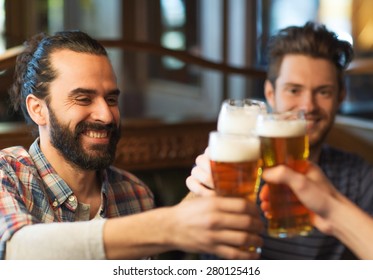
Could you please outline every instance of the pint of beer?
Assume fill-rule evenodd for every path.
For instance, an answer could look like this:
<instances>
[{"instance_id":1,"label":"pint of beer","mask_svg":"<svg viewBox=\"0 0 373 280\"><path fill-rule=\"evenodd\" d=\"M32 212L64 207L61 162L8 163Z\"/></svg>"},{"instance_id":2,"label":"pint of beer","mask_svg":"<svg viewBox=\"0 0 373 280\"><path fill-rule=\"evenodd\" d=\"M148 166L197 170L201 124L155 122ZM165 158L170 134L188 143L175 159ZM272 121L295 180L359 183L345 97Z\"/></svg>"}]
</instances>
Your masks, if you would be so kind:
<instances>
[{"instance_id":1,"label":"pint of beer","mask_svg":"<svg viewBox=\"0 0 373 280\"><path fill-rule=\"evenodd\" d=\"M299 172L304 173L307 168L307 162L309 151L308 138L306 134L306 122L303 112L288 112L284 113L277 113L262 114L258 117L256 130L261 142L261 150L264 168L284 164ZM312 230L311 217L311 213L300 202L288 186L282 185L269 184L270 198L271 209L268 222L268 234L273 237L291 237L299 235L306 236Z\"/></svg>"},{"instance_id":2,"label":"pint of beer","mask_svg":"<svg viewBox=\"0 0 373 280\"><path fill-rule=\"evenodd\" d=\"M261 170L260 143L258 138L254 136L237 135L231 134L226 134L215 131L210 133L209 138L209 155L211 168L215 189L218 195L233 197L242 197L255 202L260 179Z\"/></svg>"},{"instance_id":3,"label":"pint of beer","mask_svg":"<svg viewBox=\"0 0 373 280\"><path fill-rule=\"evenodd\" d=\"M217 128L219 132L234 134L239 134L250 135L255 128L256 118L259 113L267 111L265 103L261 101L252 99L228 99L223 101L219 114L218 119Z\"/></svg>"}]
</instances>

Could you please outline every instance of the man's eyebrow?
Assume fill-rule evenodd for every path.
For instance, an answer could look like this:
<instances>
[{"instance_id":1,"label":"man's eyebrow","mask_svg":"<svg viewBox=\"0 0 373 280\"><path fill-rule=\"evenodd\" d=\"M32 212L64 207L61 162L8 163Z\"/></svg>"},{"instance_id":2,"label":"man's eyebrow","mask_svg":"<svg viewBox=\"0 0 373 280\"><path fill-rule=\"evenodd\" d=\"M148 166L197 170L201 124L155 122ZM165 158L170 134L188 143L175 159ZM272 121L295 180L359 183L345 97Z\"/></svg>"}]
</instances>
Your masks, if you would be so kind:
<instances>
[{"instance_id":1,"label":"man's eyebrow","mask_svg":"<svg viewBox=\"0 0 373 280\"><path fill-rule=\"evenodd\" d=\"M326 85L321 85L317 87L318 89L331 88L335 88L335 85L329 84L324 84Z\"/></svg>"},{"instance_id":2,"label":"man's eyebrow","mask_svg":"<svg viewBox=\"0 0 373 280\"><path fill-rule=\"evenodd\" d=\"M84 88L77 88L73 90L69 93L69 96L74 96L80 94L90 94L92 95L97 93L96 90Z\"/></svg>"},{"instance_id":3,"label":"man's eyebrow","mask_svg":"<svg viewBox=\"0 0 373 280\"><path fill-rule=\"evenodd\" d=\"M75 96L79 94L87 94L92 95L97 94L97 91L93 89L83 88L77 88L73 90L69 93L69 95L70 97ZM115 90L111 90L105 95L118 95L120 94L120 90L118 89L113 89Z\"/></svg>"},{"instance_id":4,"label":"man's eyebrow","mask_svg":"<svg viewBox=\"0 0 373 280\"><path fill-rule=\"evenodd\" d=\"M304 87L304 85L294 82L288 82L283 84L285 85L283 86L292 87ZM332 84L323 84L321 85L320 85L316 87L318 89L329 88L333 88L336 86Z\"/></svg>"},{"instance_id":5,"label":"man's eyebrow","mask_svg":"<svg viewBox=\"0 0 373 280\"><path fill-rule=\"evenodd\" d=\"M115 89L110 91L106 94L109 95L120 95L120 90L119 89Z\"/></svg>"},{"instance_id":6,"label":"man's eyebrow","mask_svg":"<svg viewBox=\"0 0 373 280\"><path fill-rule=\"evenodd\" d=\"M292 82L288 82L284 83L284 86L289 87L289 86L296 87L303 87L303 85L298 83Z\"/></svg>"}]
</instances>

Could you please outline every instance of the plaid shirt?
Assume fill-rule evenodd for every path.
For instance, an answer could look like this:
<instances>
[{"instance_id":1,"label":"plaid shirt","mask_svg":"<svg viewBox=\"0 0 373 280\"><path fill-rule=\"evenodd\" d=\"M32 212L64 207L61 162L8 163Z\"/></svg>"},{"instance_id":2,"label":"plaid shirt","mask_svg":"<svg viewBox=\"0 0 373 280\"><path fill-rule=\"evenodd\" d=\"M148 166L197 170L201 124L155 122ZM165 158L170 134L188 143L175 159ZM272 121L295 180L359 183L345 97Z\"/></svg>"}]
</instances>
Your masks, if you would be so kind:
<instances>
[{"instance_id":1,"label":"plaid shirt","mask_svg":"<svg viewBox=\"0 0 373 280\"><path fill-rule=\"evenodd\" d=\"M74 194L70 188L54 170L41 151L37 139L27 152L23 147L11 147L0 151L0 259L4 259L6 243L16 231L27 225L38 223L65 222L74 222L77 206L77 199L70 199ZM111 167L101 171L102 179L100 216L104 218L123 216L141 212L154 208L154 198L150 190L135 176L125 171Z\"/></svg>"}]
</instances>

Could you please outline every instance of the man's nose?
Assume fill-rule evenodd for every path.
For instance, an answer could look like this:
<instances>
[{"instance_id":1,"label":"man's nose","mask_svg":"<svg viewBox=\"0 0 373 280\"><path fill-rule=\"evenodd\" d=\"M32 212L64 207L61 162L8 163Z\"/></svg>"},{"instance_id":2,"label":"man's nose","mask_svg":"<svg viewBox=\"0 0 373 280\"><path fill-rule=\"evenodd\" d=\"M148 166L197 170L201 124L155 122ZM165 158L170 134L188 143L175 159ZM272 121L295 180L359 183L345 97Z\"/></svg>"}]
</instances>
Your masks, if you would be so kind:
<instances>
[{"instance_id":1,"label":"man's nose","mask_svg":"<svg viewBox=\"0 0 373 280\"><path fill-rule=\"evenodd\" d=\"M94 121L95 121L107 124L112 123L114 118L113 113L111 108L103 98L102 100L96 101L94 107L91 109L93 110L91 114Z\"/></svg>"},{"instance_id":2,"label":"man's nose","mask_svg":"<svg viewBox=\"0 0 373 280\"><path fill-rule=\"evenodd\" d=\"M311 92L307 92L309 93L304 94L301 100L300 109L306 112L306 113L313 112L317 107L316 99L313 93Z\"/></svg>"}]
</instances>

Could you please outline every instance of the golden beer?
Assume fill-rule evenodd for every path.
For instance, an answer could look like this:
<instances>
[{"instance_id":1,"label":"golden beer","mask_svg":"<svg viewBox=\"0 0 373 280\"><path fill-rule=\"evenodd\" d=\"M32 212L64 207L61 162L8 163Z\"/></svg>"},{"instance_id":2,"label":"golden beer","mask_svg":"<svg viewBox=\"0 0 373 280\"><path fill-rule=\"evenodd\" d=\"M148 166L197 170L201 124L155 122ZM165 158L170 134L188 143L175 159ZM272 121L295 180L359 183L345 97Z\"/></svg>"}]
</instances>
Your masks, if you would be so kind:
<instances>
[{"instance_id":1,"label":"golden beer","mask_svg":"<svg viewBox=\"0 0 373 280\"><path fill-rule=\"evenodd\" d=\"M215 187L217 194L222 196L237 197L242 197L254 202L256 201L256 197L258 184L260 161L258 160L243 162L220 162L211 160L211 167L213 179Z\"/></svg>"},{"instance_id":2,"label":"golden beer","mask_svg":"<svg viewBox=\"0 0 373 280\"><path fill-rule=\"evenodd\" d=\"M210 132L209 145L210 163L215 189L218 195L233 197L242 197L254 202L256 201L257 190L259 185L261 169L260 146L259 138L240 135L232 135L215 132Z\"/></svg>"},{"instance_id":3,"label":"golden beer","mask_svg":"<svg viewBox=\"0 0 373 280\"><path fill-rule=\"evenodd\" d=\"M303 119L277 119L267 115L258 117L257 132L260 138L262 159L264 168L284 164L299 172L303 173L307 170L309 150L308 138L306 134L306 121ZM268 220L268 235L275 237L290 237L299 235L306 236L312 229L311 218L311 214L309 210L303 206L288 186L284 185L269 184L271 210Z\"/></svg>"}]
</instances>

